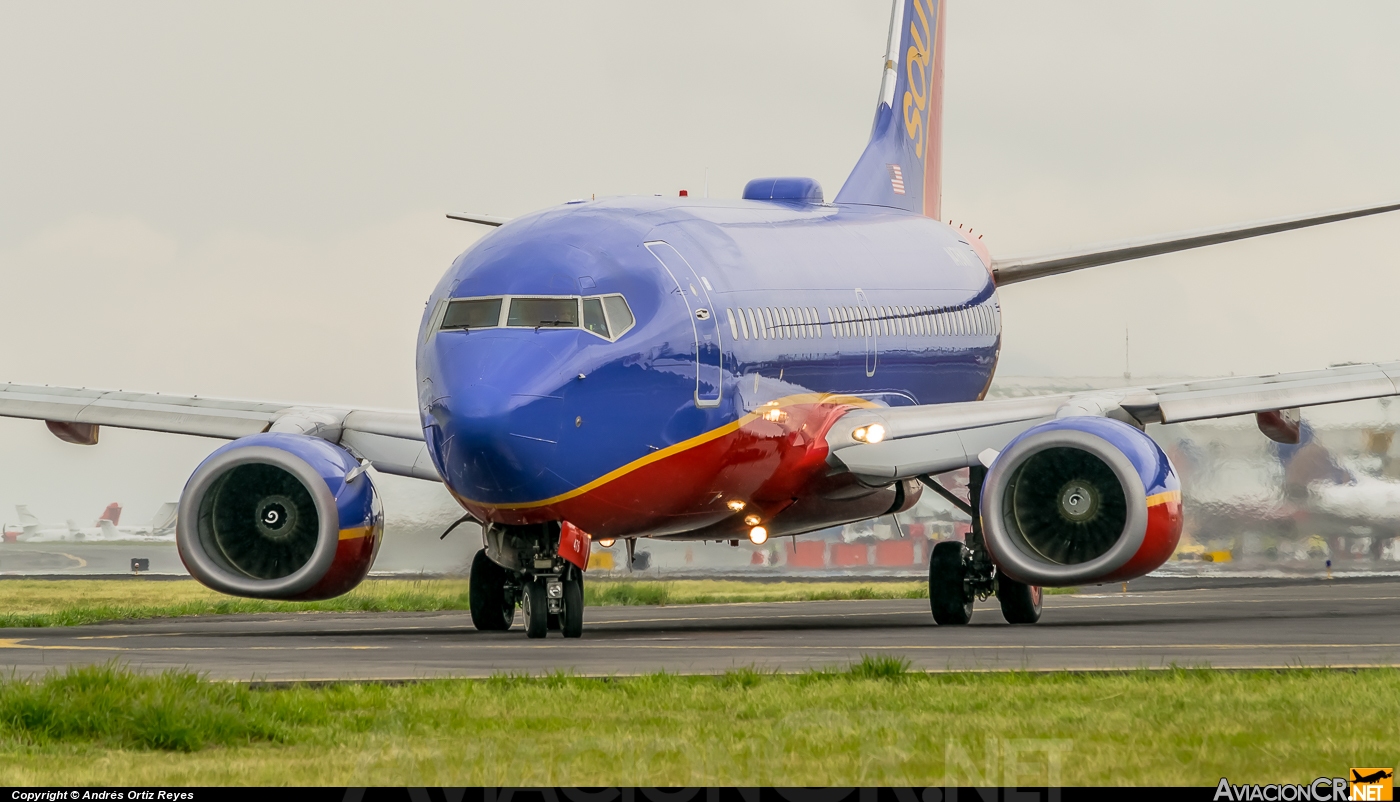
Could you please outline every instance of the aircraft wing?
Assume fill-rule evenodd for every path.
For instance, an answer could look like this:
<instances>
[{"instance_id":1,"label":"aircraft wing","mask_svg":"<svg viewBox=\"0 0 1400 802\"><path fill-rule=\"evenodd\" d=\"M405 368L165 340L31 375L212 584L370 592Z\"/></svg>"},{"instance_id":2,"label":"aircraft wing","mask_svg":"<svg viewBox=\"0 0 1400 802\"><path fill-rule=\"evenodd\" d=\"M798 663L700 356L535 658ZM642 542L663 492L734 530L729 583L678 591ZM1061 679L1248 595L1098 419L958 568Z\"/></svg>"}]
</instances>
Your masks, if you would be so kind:
<instances>
[{"instance_id":1,"label":"aircraft wing","mask_svg":"<svg viewBox=\"0 0 1400 802\"><path fill-rule=\"evenodd\" d=\"M445 215L449 219L474 223L494 227L498 227L510 221L512 218L500 216L474 213L449 213Z\"/></svg>"},{"instance_id":2,"label":"aircraft wing","mask_svg":"<svg viewBox=\"0 0 1400 802\"><path fill-rule=\"evenodd\" d=\"M1400 210L1400 203L1392 202L1243 224L1099 245L1066 252L999 259L994 259L991 266L995 283L999 286L1104 265L1154 256L1351 219Z\"/></svg>"},{"instance_id":3,"label":"aircraft wing","mask_svg":"<svg viewBox=\"0 0 1400 802\"><path fill-rule=\"evenodd\" d=\"M1248 414L1279 412L1310 406L1400 395L1400 362L1341 365L1322 370L1251 377L1238 377L987 401L855 410L840 418L827 435L831 465L848 471L872 485L944 472L986 462L1010 440L1035 425L1060 416L1095 415L1112 417L1140 426L1150 423L1175 423ZM875 424L884 427L883 439L876 443L861 442L852 435Z\"/></svg>"},{"instance_id":4,"label":"aircraft wing","mask_svg":"<svg viewBox=\"0 0 1400 802\"><path fill-rule=\"evenodd\" d=\"M99 427L105 426L230 439L267 431L285 431L319 437L346 447L353 454L368 461L380 472L435 481L441 481L427 453L418 413L328 407L78 388L0 384L0 416L43 420L55 435L71 443L96 444Z\"/></svg>"}]
</instances>

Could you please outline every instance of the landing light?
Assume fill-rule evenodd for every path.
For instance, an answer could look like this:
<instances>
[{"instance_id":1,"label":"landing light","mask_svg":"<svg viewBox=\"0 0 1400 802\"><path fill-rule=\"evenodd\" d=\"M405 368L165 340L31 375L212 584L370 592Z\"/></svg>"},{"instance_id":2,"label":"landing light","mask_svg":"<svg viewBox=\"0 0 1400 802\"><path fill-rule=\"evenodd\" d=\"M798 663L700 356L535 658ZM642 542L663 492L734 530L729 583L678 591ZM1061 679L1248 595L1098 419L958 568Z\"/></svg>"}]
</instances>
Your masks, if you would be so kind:
<instances>
[{"instance_id":1,"label":"landing light","mask_svg":"<svg viewBox=\"0 0 1400 802\"><path fill-rule=\"evenodd\" d=\"M875 444L883 441L886 436L886 430L884 426L878 423L874 423L867 426L859 427L852 432L852 438L857 441L869 444Z\"/></svg>"},{"instance_id":2,"label":"landing light","mask_svg":"<svg viewBox=\"0 0 1400 802\"><path fill-rule=\"evenodd\" d=\"M783 422L787 417L787 413L779 408L771 408L763 413L763 418L768 421L773 422Z\"/></svg>"},{"instance_id":3,"label":"landing light","mask_svg":"<svg viewBox=\"0 0 1400 802\"><path fill-rule=\"evenodd\" d=\"M746 502L739 500L732 500L727 503L728 508L733 511L736 512L742 511L746 506Z\"/></svg>"},{"instance_id":4,"label":"landing light","mask_svg":"<svg viewBox=\"0 0 1400 802\"><path fill-rule=\"evenodd\" d=\"M756 545L762 545L768 539L768 534L765 528L761 526L755 526L750 530L749 537L750 541Z\"/></svg>"},{"instance_id":5,"label":"landing light","mask_svg":"<svg viewBox=\"0 0 1400 802\"><path fill-rule=\"evenodd\" d=\"M613 538L604 538L597 541L599 545L604 548L610 548L614 545L615 541Z\"/></svg>"},{"instance_id":6,"label":"landing light","mask_svg":"<svg viewBox=\"0 0 1400 802\"><path fill-rule=\"evenodd\" d=\"M758 515L751 514L746 516L744 520L746 525L754 526L760 523L761 519Z\"/></svg>"}]
</instances>

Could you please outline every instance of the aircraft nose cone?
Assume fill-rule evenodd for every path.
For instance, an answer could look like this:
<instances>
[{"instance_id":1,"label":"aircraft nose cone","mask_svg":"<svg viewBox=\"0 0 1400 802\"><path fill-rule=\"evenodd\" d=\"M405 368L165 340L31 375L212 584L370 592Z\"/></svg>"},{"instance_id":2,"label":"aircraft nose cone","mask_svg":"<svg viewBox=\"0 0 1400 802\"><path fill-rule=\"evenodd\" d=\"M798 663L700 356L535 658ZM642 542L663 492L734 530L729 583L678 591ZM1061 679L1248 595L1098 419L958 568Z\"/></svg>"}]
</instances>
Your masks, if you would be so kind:
<instances>
[{"instance_id":1,"label":"aircraft nose cone","mask_svg":"<svg viewBox=\"0 0 1400 802\"><path fill-rule=\"evenodd\" d=\"M562 420L561 356L537 342L532 331L497 335L478 331L439 345L439 376L435 384L440 384L445 394L436 402L432 415L441 433L440 452L450 487L471 500L493 503L529 501L548 493L541 485L549 464L556 458L558 434Z\"/></svg>"}]
</instances>

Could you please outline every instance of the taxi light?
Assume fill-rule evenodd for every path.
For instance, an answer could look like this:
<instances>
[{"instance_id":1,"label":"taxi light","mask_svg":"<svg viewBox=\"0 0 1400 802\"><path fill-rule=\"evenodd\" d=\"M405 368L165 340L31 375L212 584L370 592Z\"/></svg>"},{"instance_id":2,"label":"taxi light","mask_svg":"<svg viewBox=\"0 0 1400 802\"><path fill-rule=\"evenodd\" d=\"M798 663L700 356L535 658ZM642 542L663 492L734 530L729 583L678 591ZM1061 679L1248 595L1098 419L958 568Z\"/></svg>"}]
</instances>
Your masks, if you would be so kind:
<instances>
[{"instance_id":1,"label":"taxi light","mask_svg":"<svg viewBox=\"0 0 1400 802\"><path fill-rule=\"evenodd\" d=\"M746 502L739 500L732 500L727 503L728 508L733 511L736 512L742 511L746 506Z\"/></svg>"},{"instance_id":2,"label":"taxi light","mask_svg":"<svg viewBox=\"0 0 1400 802\"><path fill-rule=\"evenodd\" d=\"M752 543L756 545L762 545L768 539L768 534L765 528L761 526L754 526L749 533L749 538Z\"/></svg>"},{"instance_id":3,"label":"taxi light","mask_svg":"<svg viewBox=\"0 0 1400 802\"><path fill-rule=\"evenodd\" d=\"M773 422L782 422L787 419L787 414L785 411L778 408L770 408L763 413L763 418L768 421Z\"/></svg>"},{"instance_id":4,"label":"taxi light","mask_svg":"<svg viewBox=\"0 0 1400 802\"><path fill-rule=\"evenodd\" d=\"M746 525L755 526L760 523L761 519L758 515L750 515L746 516L744 520Z\"/></svg>"},{"instance_id":5,"label":"taxi light","mask_svg":"<svg viewBox=\"0 0 1400 802\"><path fill-rule=\"evenodd\" d=\"M604 538L597 541L599 545L604 548L610 548L614 545L615 541L613 538Z\"/></svg>"},{"instance_id":6,"label":"taxi light","mask_svg":"<svg viewBox=\"0 0 1400 802\"><path fill-rule=\"evenodd\" d=\"M886 430L884 426L878 423L874 423L865 428L864 442L871 444L875 444L884 440L886 435Z\"/></svg>"}]
</instances>

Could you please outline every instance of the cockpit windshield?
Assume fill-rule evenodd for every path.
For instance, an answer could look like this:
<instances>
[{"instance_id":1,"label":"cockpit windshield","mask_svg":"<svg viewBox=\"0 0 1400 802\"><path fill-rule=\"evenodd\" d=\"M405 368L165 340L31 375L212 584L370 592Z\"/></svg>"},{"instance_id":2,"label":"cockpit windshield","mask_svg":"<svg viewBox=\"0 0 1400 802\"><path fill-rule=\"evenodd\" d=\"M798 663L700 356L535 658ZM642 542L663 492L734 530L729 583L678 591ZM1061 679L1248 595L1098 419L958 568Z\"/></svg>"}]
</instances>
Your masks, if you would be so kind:
<instances>
[{"instance_id":1,"label":"cockpit windshield","mask_svg":"<svg viewBox=\"0 0 1400 802\"><path fill-rule=\"evenodd\" d=\"M502 298L489 298L487 299L466 299L453 302L448 305L441 325L441 329L466 329L494 327L498 325L502 304Z\"/></svg>"},{"instance_id":2,"label":"cockpit windshield","mask_svg":"<svg viewBox=\"0 0 1400 802\"><path fill-rule=\"evenodd\" d=\"M579 300L575 298L527 298L517 297L511 299L506 325L510 327L526 327L530 328L549 327L577 327L579 323Z\"/></svg>"},{"instance_id":3,"label":"cockpit windshield","mask_svg":"<svg viewBox=\"0 0 1400 802\"><path fill-rule=\"evenodd\" d=\"M482 298L464 298L444 300L440 309L440 324L433 330L473 330L502 327L535 329L580 328L605 339L615 340L634 326L635 319L625 299L619 294L586 297L532 296L509 296Z\"/></svg>"}]
</instances>

